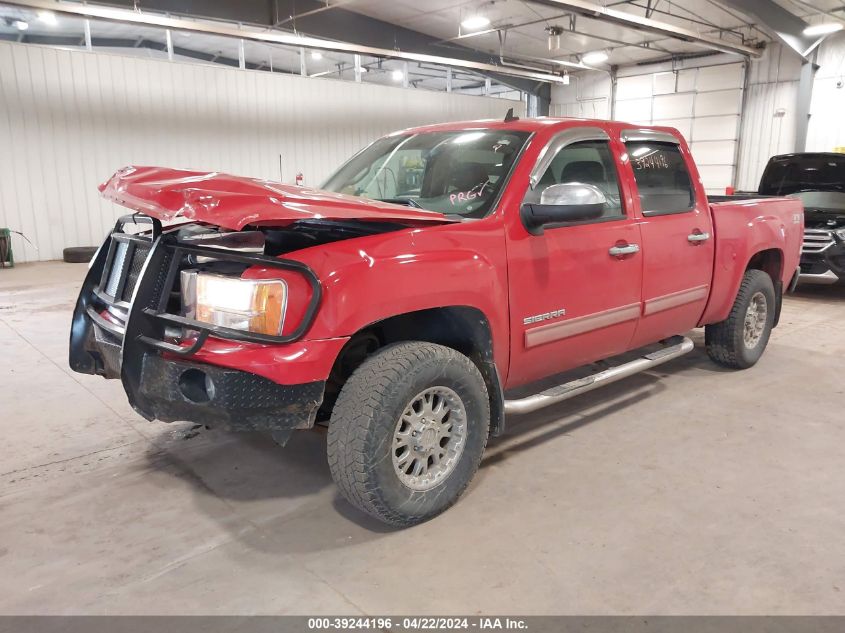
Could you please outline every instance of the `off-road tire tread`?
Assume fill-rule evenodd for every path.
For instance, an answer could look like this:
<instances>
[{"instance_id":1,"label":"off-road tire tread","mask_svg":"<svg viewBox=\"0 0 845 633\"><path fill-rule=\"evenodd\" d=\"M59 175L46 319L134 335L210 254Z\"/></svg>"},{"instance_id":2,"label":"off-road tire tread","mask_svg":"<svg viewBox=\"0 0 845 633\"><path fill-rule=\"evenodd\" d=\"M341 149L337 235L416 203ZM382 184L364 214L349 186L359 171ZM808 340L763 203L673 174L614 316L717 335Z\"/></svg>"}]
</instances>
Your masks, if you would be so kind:
<instances>
[{"instance_id":1,"label":"off-road tire tread","mask_svg":"<svg viewBox=\"0 0 845 633\"><path fill-rule=\"evenodd\" d=\"M739 359L737 353L737 328L745 317L744 313L746 304L754 290L761 284L771 284L771 279L767 273L761 270L751 269L746 271L728 318L723 321L705 326L705 344L708 355L715 363L729 368L740 369L747 367ZM774 309L773 305L768 309Z\"/></svg>"},{"instance_id":2,"label":"off-road tire tread","mask_svg":"<svg viewBox=\"0 0 845 633\"><path fill-rule=\"evenodd\" d=\"M386 346L363 362L353 373L343 387L333 409L327 437L327 458L333 478L344 497L356 507L394 526L403 527L418 523L430 517L411 517L393 510L387 505L371 473L373 466L365 448L372 443L376 427L374 420L390 390L407 377L414 366L430 362L448 362L461 364L467 372L475 373L484 384L480 372L471 360L453 349L440 345L422 342L404 342ZM476 471L480 462L480 455L469 476L447 507L451 506L463 493ZM486 418L489 419L489 404L486 400ZM442 513L444 507L431 515ZM488 433L484 433L484 447Z\"/></svg>"}]
</instances>

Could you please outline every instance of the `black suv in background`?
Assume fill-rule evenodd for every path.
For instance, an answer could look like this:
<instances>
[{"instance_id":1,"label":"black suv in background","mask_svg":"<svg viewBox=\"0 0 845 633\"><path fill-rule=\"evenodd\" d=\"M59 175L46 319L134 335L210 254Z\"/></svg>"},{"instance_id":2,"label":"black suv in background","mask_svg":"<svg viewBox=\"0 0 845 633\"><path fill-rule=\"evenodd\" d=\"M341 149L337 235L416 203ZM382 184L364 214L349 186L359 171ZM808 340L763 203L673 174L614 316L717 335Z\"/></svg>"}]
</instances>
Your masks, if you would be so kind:
<instances>
[{"instance_id":1,"label":"black suv in background","mask_svg":"<svg viewBox=\"0 0 845 633\"><path fill-rule=\"evenodd\" d=\"M798 283L817 283L830 284L840 282L845 283L845 154L831 153L797 153L775 156L770 159L762 175L758 194L779 196L791 195L801 199L805 208L805 230L800 264L801 272Z\"/></svg>"}]
</instances>

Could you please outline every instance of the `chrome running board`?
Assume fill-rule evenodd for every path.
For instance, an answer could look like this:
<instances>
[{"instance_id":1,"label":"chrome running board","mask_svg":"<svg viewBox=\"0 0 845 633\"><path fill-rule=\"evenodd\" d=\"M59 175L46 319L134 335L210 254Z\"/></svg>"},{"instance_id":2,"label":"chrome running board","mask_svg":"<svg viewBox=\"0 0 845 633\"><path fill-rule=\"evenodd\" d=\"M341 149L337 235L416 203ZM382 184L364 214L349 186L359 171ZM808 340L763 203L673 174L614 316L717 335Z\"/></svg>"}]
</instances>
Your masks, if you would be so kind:
<instances>
[{"instance_id":1,"label":"chrome running board","mask_svg":"<svg viewBox=\"0 0 845 633\"><path fill-rule=\"evenodd\" d=\"M676 336L667 340L666 347L631 361L586 377L556 386L536 394L516 400L505 400L504 409L506 414L525 414L558 403L581 394L652 368L691 352L694 346L692 340L686 337Z\"/></svg>"}]
</instances>

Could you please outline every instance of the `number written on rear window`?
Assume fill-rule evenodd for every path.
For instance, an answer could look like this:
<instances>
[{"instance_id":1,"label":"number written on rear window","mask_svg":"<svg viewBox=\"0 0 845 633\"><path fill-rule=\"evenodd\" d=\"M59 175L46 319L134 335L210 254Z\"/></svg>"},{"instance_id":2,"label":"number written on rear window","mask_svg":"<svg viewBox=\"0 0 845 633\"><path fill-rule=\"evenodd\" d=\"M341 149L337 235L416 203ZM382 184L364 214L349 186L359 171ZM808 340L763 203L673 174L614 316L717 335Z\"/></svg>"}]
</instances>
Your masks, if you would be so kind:
<instances>
[{"instance_id":1,"label":"number written on rear window","mask_svg":"<svg viewBox=\"0 0 845 633\"><path fill-rule=\"evenodd\" d=\"M643 213L647 216L688 212L694 208L695 198L692 182L683 157L676 144L647 141L633 141L626 144L634 174Z\"/></svg>"}]
</instances>

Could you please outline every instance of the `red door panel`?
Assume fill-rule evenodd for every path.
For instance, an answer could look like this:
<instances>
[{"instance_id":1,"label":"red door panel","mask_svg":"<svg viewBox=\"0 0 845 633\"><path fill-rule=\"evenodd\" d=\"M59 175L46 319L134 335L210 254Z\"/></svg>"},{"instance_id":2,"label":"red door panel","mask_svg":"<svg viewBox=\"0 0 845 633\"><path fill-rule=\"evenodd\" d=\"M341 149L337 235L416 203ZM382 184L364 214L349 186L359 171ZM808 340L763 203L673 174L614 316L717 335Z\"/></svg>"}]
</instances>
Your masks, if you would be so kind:
<instances>
[{"instance_id":1,"label":"red door panel","mask_svg":"<svg viewBox=\"0 0 845 633\"><path fill-rule=\"evenodd\" d=\"M640 315L641 258L639 253L620 256L611 256L608 249L618 244L639 244L640 234L638 224L630 218L617 221L552 229L539 236L530 235L519 227L512 227L508 245L511 317L511 363L507 387L513 387L623 352L627 349Z\"/></svg>"},{"instance_id":2,"label":"red door panel","mask_svg":"<svg viewBox=\"0 0 845 633\"><path fill-rule=\"evenodd\" d=\"M632 343L632 347L638 347L695 328L704 310L709 293L712 272L713 250L712 229L709 214L697 210L689 213L651 217L641 225L643 266L643 314ZM688 236L710 234L712 238L699 242L690 242Z\"/></svg>"},{"instance_id":3,"label":"red door panel","mask_svg":"<svg viewBox=\"0 0 845 633\"><path fill-rule=\"evenodd\" d=\"M547 149L532 167L531 180L537 186L527 189L522 197L511 199L505 209L511 325L511 361L506 387L514 387L627 351L641 314L642 259L639 221L631 212L631 187L620 175L620 147L607 131L607 126L600 127L591 125L564 130L548 139ZM601 218L579 224L549 228L539 235L528 234L519 217L520 204L524 201L535 203L547 186L573 182L596 186L605 194L607 202Z\"/></svg>"},{"instance_id":4,"label":"red door panel","mask_svg":"<svg viewBox=\"0 0 845 633\"><path fill-rule=\"evenodd\" d=\"M685 146L677 141L664 142L669 135L662 133L655 142L641 136L625 145L631 160L623 167L632 175L636 194L634 199L642 218L641 230L643 271L642 288L643 313L631 343L633 349L677 334L681 334L695 327L704 311L709 294L714 253L714 239L709 207L695 167Z\"/></svg>"}]
</instances>

